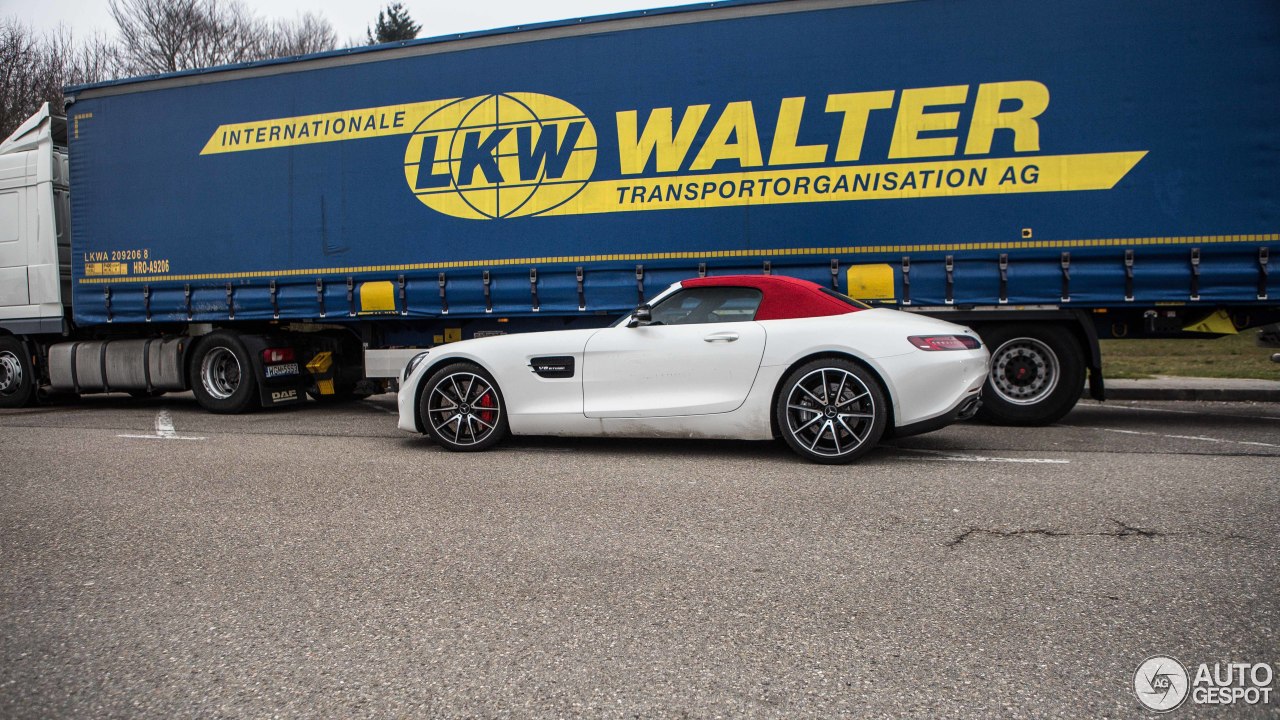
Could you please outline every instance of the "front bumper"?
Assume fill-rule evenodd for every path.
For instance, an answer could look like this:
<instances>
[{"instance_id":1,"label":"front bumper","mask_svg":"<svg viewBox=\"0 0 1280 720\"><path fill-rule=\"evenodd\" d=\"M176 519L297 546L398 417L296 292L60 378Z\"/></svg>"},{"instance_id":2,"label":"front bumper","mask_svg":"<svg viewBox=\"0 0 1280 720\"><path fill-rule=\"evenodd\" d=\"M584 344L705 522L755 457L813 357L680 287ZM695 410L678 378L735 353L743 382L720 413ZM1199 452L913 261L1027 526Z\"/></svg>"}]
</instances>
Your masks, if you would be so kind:
<instances>
[{"instance_id":1,"label":"front bumper","mask_svg":"<svg viewBox=\"0 0 1280 720\"><path fill-rule=\"evenodd\" d=\"M417 412L416 391L422 373L420 368L415 368L415 371L401 377L397 391L398 429L417 434L423 431L419 426L417 420Z\"/></svg>"}]
</instances>

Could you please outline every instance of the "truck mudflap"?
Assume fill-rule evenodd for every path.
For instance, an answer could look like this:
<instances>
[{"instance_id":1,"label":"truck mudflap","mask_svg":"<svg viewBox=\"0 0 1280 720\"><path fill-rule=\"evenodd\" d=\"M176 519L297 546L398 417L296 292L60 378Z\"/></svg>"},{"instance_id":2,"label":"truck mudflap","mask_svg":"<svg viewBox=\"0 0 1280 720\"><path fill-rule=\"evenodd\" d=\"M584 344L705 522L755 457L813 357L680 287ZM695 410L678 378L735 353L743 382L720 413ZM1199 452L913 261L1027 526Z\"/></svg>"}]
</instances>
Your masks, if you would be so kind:
<instances>
[{"instance_id":1,"label":"truck mudflap","mask_svg":"<svg viewBox=\"0 0 1280 720\"><path fill-rule=\"evenodd\" d=\"M258 388L259 401L262 407L269 408L297 404L305 401L306 375L299 361L297 352L290 341L285 337L270 335L241 335L241 339L248 353Z\"/></svg>"},{"instance_id":2,"label":"truck mudflap","mask_svg":"<svg viewBox=\"0 0 1280 720\"><path fill-rule=\"evenodd\" d=\"M264 384L260 385L260 399L263 407L273 407L301 403L305 397L304 388L296 382L290 385L270 386Z\"/></svg>"}]
</instances>

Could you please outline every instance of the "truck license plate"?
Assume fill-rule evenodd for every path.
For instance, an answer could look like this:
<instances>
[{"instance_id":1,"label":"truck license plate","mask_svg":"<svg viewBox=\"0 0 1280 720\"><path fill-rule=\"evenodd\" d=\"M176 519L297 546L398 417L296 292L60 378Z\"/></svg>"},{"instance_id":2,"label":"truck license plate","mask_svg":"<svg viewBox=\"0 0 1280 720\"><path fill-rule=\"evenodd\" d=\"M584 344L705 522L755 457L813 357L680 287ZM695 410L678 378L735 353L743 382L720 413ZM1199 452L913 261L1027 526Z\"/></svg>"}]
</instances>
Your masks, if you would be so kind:
<instances>
[{"instance_id":1,"label":"truck license plate","mask_svg":"<svg viewBox=\"0 0 1280 720\"><path fill-rule=\"evenodd\" d=\"M269 378L299 374L299 367L297 363L286 363L288 364L269 365L265 367L265 376Z\"/></svg>"}]
</instances>

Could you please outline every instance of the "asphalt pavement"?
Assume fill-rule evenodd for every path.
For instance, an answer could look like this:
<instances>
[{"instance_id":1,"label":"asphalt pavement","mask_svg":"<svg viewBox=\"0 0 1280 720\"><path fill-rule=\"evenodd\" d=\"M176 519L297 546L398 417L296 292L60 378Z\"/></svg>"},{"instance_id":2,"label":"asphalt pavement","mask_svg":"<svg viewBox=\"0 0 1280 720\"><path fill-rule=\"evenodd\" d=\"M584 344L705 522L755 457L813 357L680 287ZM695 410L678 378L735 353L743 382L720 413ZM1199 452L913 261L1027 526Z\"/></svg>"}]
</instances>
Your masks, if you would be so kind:
<instances>
[{"instance_id":1,"label":"asphalt pavement","mask_svg":"<svg viewBox=\"0 0 1280 720\"><path fill-rule=\"evenodd\" d=\"M1053 428L999 428L969 423L890 443L849 468L806 465L777 443L520 438L486 454L452 454L394 428L393 395L337 407L218 416L201 413L188 394L143 401L104 396L61 407L0 412L0 572L0 718L625 717L1144 717L1132 687L1136 667L1151 655L1168 654L1184 662L1280 662L1280 405L1087 400ZM1183 706L1165 718L1277 716L1280 700L1265 706Z\"/></svg>"}]
</instances>

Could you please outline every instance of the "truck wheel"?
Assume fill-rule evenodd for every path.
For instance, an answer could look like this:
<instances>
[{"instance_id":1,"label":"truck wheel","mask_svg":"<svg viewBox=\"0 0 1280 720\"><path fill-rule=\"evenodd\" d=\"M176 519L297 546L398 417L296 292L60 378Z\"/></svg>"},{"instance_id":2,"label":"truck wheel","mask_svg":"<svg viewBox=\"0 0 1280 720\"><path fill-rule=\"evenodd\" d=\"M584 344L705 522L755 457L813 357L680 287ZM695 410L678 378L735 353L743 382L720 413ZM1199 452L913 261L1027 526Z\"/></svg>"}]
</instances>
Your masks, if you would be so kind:
<instances>
[{"instance_id":1,"label":"truck wheel","mask_svg":"<svg viewBox=\"0 0 1280 720\"><path fill-rule=\"evenodd\" d=\"M32 359L24 344L15 337L3 336L0 340L0 408L17 408L29 406L35 399L38 385Z\"/></svg>"},{"instance_id":2,"label":"truck wheel","mask_svg":"<svg viewBox=\"0 0 1280 720\"><path fill-rule=\"evenodd\" d=\"M1085 361L1082 348L1071 332L1059 325L1034 325L1019 324L982 327L978 331L991 352L991 369L983 390L983 404L977 416L991 423L1005 425L1038 426L1051 424L1066 415L1075 405L1081 394L1085 378Z\"/></svg>"},{"instance_id":3,"label":"truck wheel","mask_svg":"<svg viewBox=\"0 0 1280 720\"><path fill-rule=\"evenodd\" d=\"M478 451L488 449L506 437L509 431L503 398L493 378L482 369L469 363L455 363L440 369L427 380L419 404L420 417L427 434L437 443L451 451Z\"/></svg>"},{"instance_id":4,"label":"truck wheel","mask_svg":"<svg viewBox=\"0 0 1280 720\"><path fill-rule=\"evenodd\" d=\"M249 356L243 344L232 332L215 332L205 337L199 344L192 359L190 385L199 404L208 411L220 414L233 414L246 412L256 407L258 387Z\"/></svg>"},{"instance_id":5,"label":"truck wheel","mask_svg":"<svg viewBox=\"0 0 1280 720\"><path fill-rule=\"evenodd\" d=\"M809 461L822 464L845 464L863 456L879 442L887 426L888 406L884 392L874 375L855 363L840 359L819 359L801 366L789 374L782 383L775 409L776 421L784 440L793 451Z\"/></svg>"}]
</instances>

